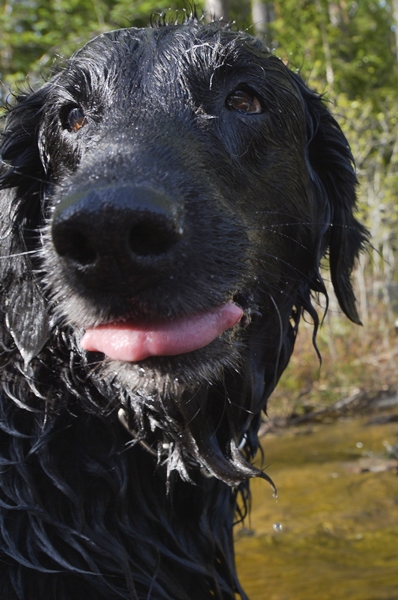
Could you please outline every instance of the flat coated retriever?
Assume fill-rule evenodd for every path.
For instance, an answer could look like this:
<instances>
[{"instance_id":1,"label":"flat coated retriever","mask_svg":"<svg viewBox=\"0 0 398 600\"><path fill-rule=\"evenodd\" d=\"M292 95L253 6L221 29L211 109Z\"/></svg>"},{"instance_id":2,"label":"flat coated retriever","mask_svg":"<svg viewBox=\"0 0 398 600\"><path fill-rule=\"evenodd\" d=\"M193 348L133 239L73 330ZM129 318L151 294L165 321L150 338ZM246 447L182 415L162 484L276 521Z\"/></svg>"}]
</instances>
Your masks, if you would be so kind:
<instances>
[{"instance_id":1,"label":"flat coated retriever","mask_svg":"<svg viewBox=\"0 0 398 600\"><path fill-rule=\"evenodd\" d=\"M341 308L352 321L359 322L349 274L366 237L366 232L354 217L356 179L346 138L320 98L256 39L217 23L203 26L192 17L183 24L120 30L101 35L83 47L43 87L21 96L7 115L1 143L1 372L0 587L2 600L227 600L246 599L235 572L232 532L238 504L242 513L249 496L248 479L266 474L249 463L257 451L260 415L291 355L301 315L306 310L318 322L310 294L326 292L319 270L320 259L328 252L331 277Z\"/></svg>"}]
</instances>

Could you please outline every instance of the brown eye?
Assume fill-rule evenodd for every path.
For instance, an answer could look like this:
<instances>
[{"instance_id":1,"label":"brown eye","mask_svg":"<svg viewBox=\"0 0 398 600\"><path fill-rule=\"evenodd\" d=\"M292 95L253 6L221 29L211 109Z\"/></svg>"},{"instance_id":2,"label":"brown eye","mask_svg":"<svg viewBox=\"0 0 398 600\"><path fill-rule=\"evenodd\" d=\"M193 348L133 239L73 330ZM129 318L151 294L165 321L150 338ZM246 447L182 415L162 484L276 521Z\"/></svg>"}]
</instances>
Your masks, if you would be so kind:
<instances>
[{"instance_id":1,"label":"brown eye","mask_svg":"<svg viewBox=\"0 0 398 600\"><path fill-rule=\"evenodd\" d=\"M80 130L83 126L87 124L87 119L85 115L83 110L79 107L75 107L68 112L66 116L66 124L65 122L66 128L70 131L76 132L76 131Z\"/></svg>"},{"instance_id":2,"label":"brown eye","mask_svg":"<svg viewBox=\"0 0 398 600\"><path fill-rule=\"evenodd\" d=\"M228 96L226 103L229 108L243 113L250 114L259 114L263 112L263 109L259 100L254 94L248 91L242 90L236 90Z\"/></svg>"}]
</instances>

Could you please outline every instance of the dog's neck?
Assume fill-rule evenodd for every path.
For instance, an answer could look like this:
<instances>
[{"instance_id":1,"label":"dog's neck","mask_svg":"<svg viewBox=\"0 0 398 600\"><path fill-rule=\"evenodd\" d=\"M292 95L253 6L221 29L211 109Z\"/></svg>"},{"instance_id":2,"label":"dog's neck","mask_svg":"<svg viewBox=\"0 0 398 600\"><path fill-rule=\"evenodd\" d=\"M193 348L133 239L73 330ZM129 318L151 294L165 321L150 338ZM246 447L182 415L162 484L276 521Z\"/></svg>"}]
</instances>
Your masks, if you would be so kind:
<instances>
[{"instance_id":1,"label":"dog's neck","mask_svg":"<svg viewBox=\"0 0 398 600\"><path fill-rule=\"evenodd\" d=\"M101 590L105 579L110 588L110 598L118 597L117 592L123 590L121 597L142 598L153 597L160 600L193 600L208 597L224 600L235 600L237 592L246 598L239 585L235 571L232 532L235 515L237 491L213 477L204 477L200 469L192 470L192 483L184 483L176 472L167 477L166 466L160 463L154 453L133 440L131 433L118 420L87 414L77 403L60 411L50 427L39 426L40 414L23 411L17 406L3 419L4 427L0 434L0 442L10 449L10 462L15 460L14 451L25 457L23 466L12 465L2 479L0 490L9 496L12 490L25 489L15 482L32 471L36 475L30 486L29 497L19 498L34 521L39 510L41 522L46 522L47 555L37 548L41 563L49 570L59 570L59 559L71 566L62 576L68 584L87 586L87 597L92 597L97 583ZM37 543L32 522L27 523L23 541L10 525L14 521L6 519L1 525L7 530L11 554L23 554L27 539ZM18 437L15 426L22 418L24 430L36 431L36 439ZM107 573L99 577L94 571L100 572L104 559L107 565ZM93 572L82 583L78 572ZM90 549L90 568L84 559ZM10 426L5 432L7 420Z\"/></svg>"}]
</instances>

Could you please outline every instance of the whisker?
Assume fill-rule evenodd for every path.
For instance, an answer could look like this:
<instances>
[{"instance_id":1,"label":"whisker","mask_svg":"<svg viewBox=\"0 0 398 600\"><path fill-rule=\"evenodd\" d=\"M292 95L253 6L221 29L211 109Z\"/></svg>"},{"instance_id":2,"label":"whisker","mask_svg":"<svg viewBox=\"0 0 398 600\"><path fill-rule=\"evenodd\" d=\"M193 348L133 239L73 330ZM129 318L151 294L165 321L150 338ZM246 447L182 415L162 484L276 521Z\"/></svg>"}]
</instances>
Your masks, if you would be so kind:
<instances>
[{"instance_id":1,"label":"whisker","mask_svg":"<svg viewBox=\"0 0 398 600\"><path fill-rule=\"evenodd\" d=\"M0 180L8 177L14 175L19 175L24 178L37 182L37 183L48 184L48 180L44 178L38 177L25 172L20 169L13 166L7 163L7 162L0 158L0 164L8 170L0 176Z\"/></svg>"},{"instance_id":2,"label":"whisker","mask_svg":"<svg viewBox=\"0 0 398 600\"><path fill-rule=\"evenodd\" d=\"M280 331L279 337L277 353L277 357L275 362L274 377L274 386L276 386L278 379L278 374L279 364L283 343L283 323L281 314L277 304L271 294L269 294L269 298L270 298L275 308L278 317L279 325L279 333Z\"/></svg>"},{"instance_id":3,"label":"whisker","mask_svg":"<svg viewBox=\"0 0 398 600\"><path fill-rule=\"evenodd\" d=\"M269 229L273 230L280 227L296 227L301 225L304 226L313 227L313 226L322 228L329 227L333 227L356 231L358 230L355 226L342 223L338 223L327 221L294 221L283 223L270 223L265 225L257 226L251 226L251 229L255 230L260 229L264 230ZM288 214L275 212L269 214L278 214L286 216L290 216ZM271 211L262 211L266 213Z\"/></svg>"},{"instance_id":4,"label":"whisker","mask_svg":"<svg viewBox=\"0 0 398 600\"><path fill-rule=\"evenodd\" d=\"M37 254L41 251L38 250L30 250L32 251L28 251L10 254L8 255L0 256L0 260L4 260L18 257L23 256Z\"/></svg>"},{"instance_id":5,"label":"whisker","mask_svg":"<svg viewBox=\"0 0 398 600\"><path fill-rule=\"evenodd\" d=\"M271 258L277 261L293 270L298 275L300 280L303 278L308 282L312 283L312 278L308 275L290 263L270 253L264 252L263 254L269 258ZM259 258L257 259L258 261L265 263L265 259Z\"/></svg>"}]
</instances>

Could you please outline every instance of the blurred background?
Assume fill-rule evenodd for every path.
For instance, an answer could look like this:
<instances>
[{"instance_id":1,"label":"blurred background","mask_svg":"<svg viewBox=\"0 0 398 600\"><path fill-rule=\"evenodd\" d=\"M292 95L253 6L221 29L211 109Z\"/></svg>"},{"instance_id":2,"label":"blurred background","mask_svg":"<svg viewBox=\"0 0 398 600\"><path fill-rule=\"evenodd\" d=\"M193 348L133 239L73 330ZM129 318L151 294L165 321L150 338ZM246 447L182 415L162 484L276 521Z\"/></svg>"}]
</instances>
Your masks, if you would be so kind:
<instances>
[{"instance_id":1,"label":"blurred background","mask_svg":"<svg viewBox=\"0 0 398 600\"><path fill-rule=\"evenodd\" d=\"M398 221L398 0L284 0L266 3L259 0L198 0L195 4L198 13L235 22L235 27L256 35L293 70L298 71L309 86L325 96L351 144L358 175L358 217L371 231L372 246L362 257L353 276L363 328L353 325L342 315L330 289L330 306L316 341L323 361L321 367L312 343L312 325L303 321L294 355L270 403L268 415L263 424L265 463L280 492L276 501L263 482L254 482L252 518L237 528L237 558L242 580L252 600L350 599L355 600L398 599L398 375L396 367L398 352L398 276L396 260ZM181 0L4 0L0 1L0 104L13 101L12 91L38 86L63 59L96 34L115 28L148 25L151 14L167 11L167 20L174 21L193 7ZM318 311L322 314L325 301L320 297Z\"/></svg>"}]
</instances>

